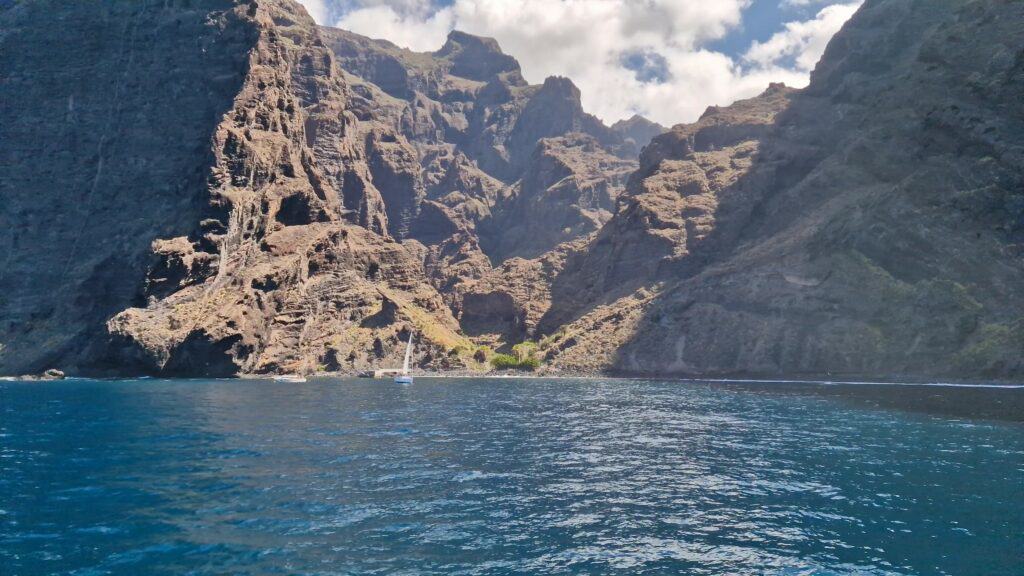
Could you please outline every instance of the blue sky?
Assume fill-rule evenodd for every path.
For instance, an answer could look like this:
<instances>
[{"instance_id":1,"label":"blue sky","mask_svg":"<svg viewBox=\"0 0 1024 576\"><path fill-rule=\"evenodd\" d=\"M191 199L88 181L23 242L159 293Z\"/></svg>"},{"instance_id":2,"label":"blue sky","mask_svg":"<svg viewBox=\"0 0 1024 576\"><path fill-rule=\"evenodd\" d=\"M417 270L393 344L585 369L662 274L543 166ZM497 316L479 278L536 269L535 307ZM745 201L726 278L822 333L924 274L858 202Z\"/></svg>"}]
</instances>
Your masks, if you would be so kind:
<instances>
[{"instance_id":1,"label":"blue sky","mask_svg":"<svg viewBox=\"0 0 1024 576\"><path fill-rule=\"evenodd\" d=\"M855 11L861 0L300 0L320 23L341 27L420 51L436 50L452 28L496 38L505 51L520 60L526 80L540 83L548 75L568 76L581 88L585 107L609 123L637 112L667 125L694 120L708 105L723 105L758 93L775 80L802 87L830 38Z\"/></svg>"},{"instance_id":2,"label":"blue sky","mask_svg":"<svg viewBox=\"0 0 1024 576\"><path fill-rule=\"evenodd\" d=\"M731 56L737 57L742 55L754 41L763 42L782 29L785 23L792 21L805 21L813 17L823 6L830 4L838 4L842 2L812 2L801 5L781 2L777 0L755 0L743 12L741 25L732 31L723 39L710 43L710 47Z\"/></svg>"}]
</instances>

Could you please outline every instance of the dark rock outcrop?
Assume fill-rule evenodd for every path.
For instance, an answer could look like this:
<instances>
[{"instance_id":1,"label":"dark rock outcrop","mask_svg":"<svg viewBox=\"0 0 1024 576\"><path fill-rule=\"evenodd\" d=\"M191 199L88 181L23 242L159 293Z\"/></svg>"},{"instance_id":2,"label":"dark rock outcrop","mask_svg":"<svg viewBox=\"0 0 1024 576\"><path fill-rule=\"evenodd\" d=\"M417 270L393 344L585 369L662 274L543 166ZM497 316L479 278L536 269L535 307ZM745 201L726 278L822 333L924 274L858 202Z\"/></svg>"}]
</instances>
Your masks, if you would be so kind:
<instances>
[{"instance_id":1,"label":"dark rock outcrop","mask_svg":"<svg viewBox=\"0 0 1024 576\"><path fill-rule=\"evenodd\" d=\"M196 1L194 11L171 7L163 0L110 2L101 4L43 0L17 3L0 11L0 182L0 374L38 373L56 364L71 369L96 362L105 352L105 321L123 309L145 301L144 286L153 240L189 234L200 221L219 212L205 201L209 165L214 161L210 138L250 72L248 53L259 34L245 7L225 0ZM184 255L189 264L167 263L170 268L198 268L206 265Z\"/></svg>"}]
</instances>

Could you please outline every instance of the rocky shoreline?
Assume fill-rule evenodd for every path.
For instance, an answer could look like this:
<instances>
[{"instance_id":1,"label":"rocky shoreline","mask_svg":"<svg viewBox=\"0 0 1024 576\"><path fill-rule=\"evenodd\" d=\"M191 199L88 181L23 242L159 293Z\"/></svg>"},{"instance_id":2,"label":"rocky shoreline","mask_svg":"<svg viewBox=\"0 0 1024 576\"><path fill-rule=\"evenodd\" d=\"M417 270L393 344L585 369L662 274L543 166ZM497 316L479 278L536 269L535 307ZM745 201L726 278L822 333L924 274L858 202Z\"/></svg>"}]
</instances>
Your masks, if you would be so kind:
<instances>
[{"instance_id":1,"label":"rocky shoreline","mask_svg":"<svg viewBox=\"0 0 1024 576\"><path fill-rule=\"evenodd\" d=\"M3 378L14 381L57 381L66 379L66 375L61 370L53 369L49 369L39 374L35 374L5 377Z\"/></svg>"}]
</instances>

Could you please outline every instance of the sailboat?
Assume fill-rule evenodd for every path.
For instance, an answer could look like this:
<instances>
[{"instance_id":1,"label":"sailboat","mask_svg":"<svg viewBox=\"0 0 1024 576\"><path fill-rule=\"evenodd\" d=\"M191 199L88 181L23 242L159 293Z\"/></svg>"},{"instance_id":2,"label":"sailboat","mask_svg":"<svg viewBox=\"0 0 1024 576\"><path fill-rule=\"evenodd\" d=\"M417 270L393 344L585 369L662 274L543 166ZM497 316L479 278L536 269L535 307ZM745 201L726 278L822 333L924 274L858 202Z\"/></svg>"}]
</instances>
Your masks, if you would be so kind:
<instances>
[{"instance_id":1,"label":"sailboat","mask_svg":"<svg viewBox=\"0 0 1024 576\"><path fill-rule=\"evenodd\" d=\"M406 349L403 367L401 373L395 376L394 381L396 384L409 385L413 383L413 377L409 373L410 362L413 344L413 335L411 331L410 334Z\"/></svg>"}]
</instances>

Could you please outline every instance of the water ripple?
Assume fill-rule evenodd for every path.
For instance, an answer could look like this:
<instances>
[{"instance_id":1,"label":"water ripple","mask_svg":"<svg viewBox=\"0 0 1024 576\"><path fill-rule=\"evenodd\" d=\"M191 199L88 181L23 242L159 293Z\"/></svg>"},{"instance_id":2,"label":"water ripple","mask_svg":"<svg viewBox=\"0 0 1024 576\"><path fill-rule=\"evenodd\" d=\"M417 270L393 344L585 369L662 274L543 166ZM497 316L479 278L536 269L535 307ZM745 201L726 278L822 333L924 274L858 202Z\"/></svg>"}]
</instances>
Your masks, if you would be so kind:
<instances>
[{"instance_id":1,"label":"water ripple","mask_svg":"<svg viewBox=\"0 0 1024 576\"><path fill-rule=\"evenodd\" d=\"M1024 574L1024 390L875 385L621 381L424 379L405 389L382 382L322 380L299 385L261 381L88 381L39 384L0 382L0 574L594 574L951 575Z\"/></svg>"}]
</instances>

